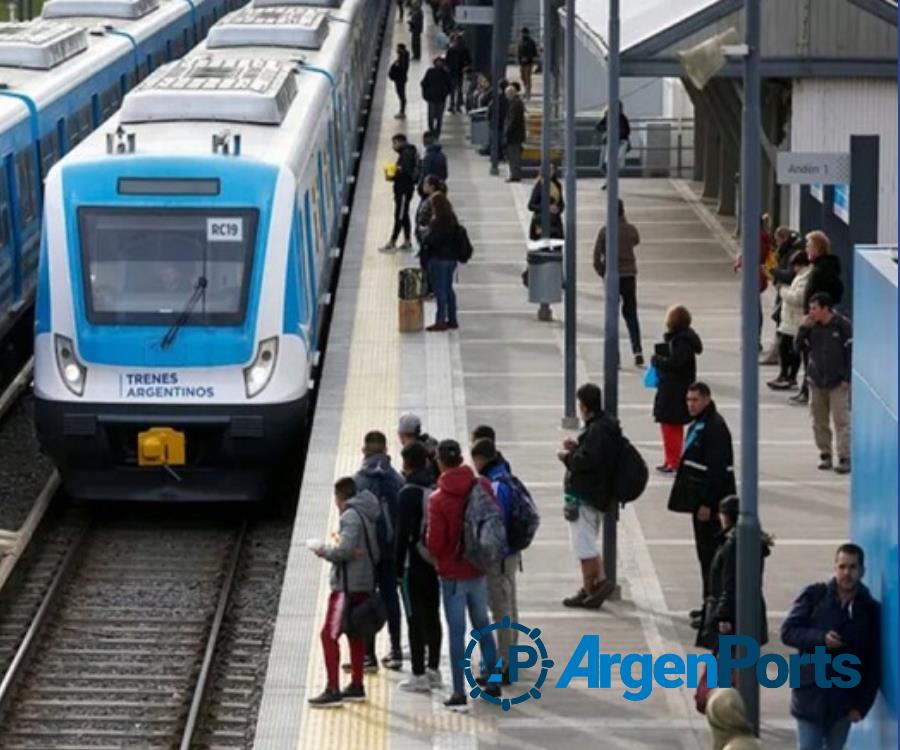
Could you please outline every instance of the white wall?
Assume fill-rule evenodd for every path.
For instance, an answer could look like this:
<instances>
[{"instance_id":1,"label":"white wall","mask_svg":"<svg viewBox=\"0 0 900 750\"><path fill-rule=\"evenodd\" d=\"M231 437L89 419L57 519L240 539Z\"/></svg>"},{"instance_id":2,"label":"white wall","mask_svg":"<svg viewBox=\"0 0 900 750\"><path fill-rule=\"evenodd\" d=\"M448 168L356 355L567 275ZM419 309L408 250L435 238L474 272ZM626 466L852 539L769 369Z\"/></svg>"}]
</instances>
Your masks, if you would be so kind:
<instances>
[{"instance_id":1,"label":"white wall","mask_svg":"<svg viewBox=\"0 0 900 750\"><path fill-rule=\"evenodd\" d=\"M878 242L882 244L896 244L898 240L898 94L897 79L795 79L793 83L791 137L791 151L812 152L848 152L850 135L880 135L879 213ZM799 187L792 187L790 203L791 226L799 226Z\"/></svg>"},{"instance_id":2,"label":"white wall","mask_svg":"<svg viewBox=\"0 0 900 750\"><path fill-rule=\"evenodd\" d=\"M694 113L693 105L687 93L681 80L677 78L665 78L663 81L663 109L662 116L666 118L675 119L693 119Z\"/></svg>"}]
</instances>

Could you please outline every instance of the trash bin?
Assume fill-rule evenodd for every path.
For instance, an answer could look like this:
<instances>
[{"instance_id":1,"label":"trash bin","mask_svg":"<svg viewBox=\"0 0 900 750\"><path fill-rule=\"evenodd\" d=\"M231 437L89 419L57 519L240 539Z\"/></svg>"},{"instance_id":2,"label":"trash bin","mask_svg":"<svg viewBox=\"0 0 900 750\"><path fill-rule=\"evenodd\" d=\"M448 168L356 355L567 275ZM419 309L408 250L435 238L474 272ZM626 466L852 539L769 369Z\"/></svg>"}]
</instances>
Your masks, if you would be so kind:
<instances>
[{"instance_id":1,"label":"trash bin","mask_svg":"<svg viewBox=\"0 0 900 750\"><path fill-rule=\"evenodd\" d=\"M487 108L480 108L469 111L470 123L470 140L473 147L480 149L487 147L490 141L490 125Z\"/></svg>"},{"instance_id":2,"label":"trash bin","mask_svg":"<svg viewBox=\"0 0 900 750\"><path fill-rule=\"evenodd\" d=\"M550 304L562 302L562 294L563 278L562 265L564 240L551 240L540 240L528 243L527 263L529 302L539 304Z\"/></svg>"},{"instance_id":3,"label":"trash bin","mask_svg":"<svg viewBox=\"0 0 900 750\"><path fill-rule=\"evenodd\" d=\"M420 268L407 268L399 270L398 298L398 321L400 333L421 331L424 326L423 298L427 292L424 271Z\"/></svg>"}]
</instances>

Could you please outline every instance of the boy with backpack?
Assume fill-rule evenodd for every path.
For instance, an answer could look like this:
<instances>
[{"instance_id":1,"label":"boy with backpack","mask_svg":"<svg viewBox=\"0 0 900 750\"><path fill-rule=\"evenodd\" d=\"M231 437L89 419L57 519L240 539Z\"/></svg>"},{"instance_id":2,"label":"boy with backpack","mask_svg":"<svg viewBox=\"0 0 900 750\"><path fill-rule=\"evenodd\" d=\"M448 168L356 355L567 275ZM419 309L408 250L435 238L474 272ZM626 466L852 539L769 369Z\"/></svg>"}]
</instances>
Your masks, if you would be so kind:
<instances>
[{"instance_id":1,"label":"boy with backpack","mask_svg":"<svg viewBox=\"0 0 900 750\"><path fill-rule=\"evenodd\" d=\"M414 440L407 443L402 450L402 472L406 480L398 495L397 539L394 558L407 619L412 676L398 685L401 690L426 693L442 684L439 668L442 633L439 610L439 584L433 560L425 544L427 528L427 506L434 487L435 478L430 469L428 450L423 442ZM425 661L426 646L428 655L427 671Z\"/></svg>"},{"instance_id":2,"label":"boy with backpack","mask_svg":"<svg viewBox=\"0 0 900 750\"><path fill-rule=\"evenodd\" d=\"M371 431L365 435L362 451L364 457L360 468L354 477L358 491L368 490L379 500L380 512L376 526L377 543L380 550L380 559L376 569L377 586L388 612L388 626L391 644L390 653L381 661L384 667L399 671L402 667L400 608L394 562L395 530L397 526L397 513L398 493L404 482L403 477L392 467L390 458L387 453L387 440L385 435L378 431ZM377 672L378 665L373 638L367 645L365 668L366 672Z\"/></svg>"},{"instance_id":3,"label":"boy with backpack","mask_svg":"<svg viewBox=\"0 0 900 750\"><path fill-rule=\"evenodd\" d=\"M524 485L509 472L508 466L498 453L492 440L482 438L475 441L471 449L472 462L478 474L489 480L503 515L507 540L505 557L488 571L487 579L489 604L494 622L501 622L507 615L513 623L518 621L516 586L516 571L520 564L520 552L529 546L537 530L540 520L536 506ZM509 647L518 643L518 631L510 628L503 628L498 631L499 656L502 660L502 674L501 685L509 685L508 666Z\"/></svg>"},{"instance_id":4,"label":"boy with backpack","mask_svg":"<svg viewBox=\"0 0 900 750\"><path fill-rule=\"evenodd\" d=\"M488 625L486 570L501 560L505 551L505 531L500 513L487 480L477 478L471 468L463 464L460 444L453 440L442 440L438 447L438 462L441 473L438 482L438 488L430 497L427 510L427 549L434 559L440 581L444 612L447 624L452 680L452 694L443 704L448 710L459 712L468 711L461 660L465 650L467 610L472 628L480 630ZM493 634L487 633L480 640L481 660L488 674L497 661ZM500 688L485 681L482 689L490 695L500 696Z\"/></svg>"}]
</instances>

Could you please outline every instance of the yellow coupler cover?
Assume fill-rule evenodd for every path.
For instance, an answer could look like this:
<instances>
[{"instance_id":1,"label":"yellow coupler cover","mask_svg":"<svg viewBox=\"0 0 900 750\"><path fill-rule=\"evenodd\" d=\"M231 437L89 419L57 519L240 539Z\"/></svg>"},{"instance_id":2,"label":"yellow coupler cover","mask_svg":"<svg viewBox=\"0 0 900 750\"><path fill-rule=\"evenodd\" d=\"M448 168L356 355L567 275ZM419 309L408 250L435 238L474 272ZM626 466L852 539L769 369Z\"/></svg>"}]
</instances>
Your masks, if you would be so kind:
<instances>
[{"instance_id":1,"label":"yellow coupler cover","mask_svg":"<svg viewBox=\"0 0 900 750\"><path fill-rule=\"evenodd\" d=\"M138 462L141 466L185 465L185 434L167 427L153 427L148 430L138 434Z\"/></svg>"}]
</instances>

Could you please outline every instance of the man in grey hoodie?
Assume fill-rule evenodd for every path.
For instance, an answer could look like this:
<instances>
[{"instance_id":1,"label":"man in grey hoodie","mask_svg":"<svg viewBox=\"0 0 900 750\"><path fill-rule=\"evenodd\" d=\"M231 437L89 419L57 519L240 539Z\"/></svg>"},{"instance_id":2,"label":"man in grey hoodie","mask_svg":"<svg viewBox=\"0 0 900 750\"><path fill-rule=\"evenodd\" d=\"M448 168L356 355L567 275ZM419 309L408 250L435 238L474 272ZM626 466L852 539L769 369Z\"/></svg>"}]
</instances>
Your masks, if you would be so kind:
<instances>
[{"instance_id":1,"label":"man in grey hoodie","mask_svg":"<svg viewBox=\"0 0 900 750\"><path fill-rule=\"evenodd\" d=\"M340 707L344 701L362 702L366 698L363 683L363 662L366 645L363 641L349 639L351 662L351 684L342 691L339 687L340 651L338 641L341 634L343 616L347 595L353 605L366 600L375 591L375 566L379 559L379 552L376 540L376 524L380 511L378 499L366 490L358 491L353 478L344 477L334 485L334 501L340 514L339 529L329 542L313 545L314 554L332 563L330 579L330 593L325 620L320 634L328 680L326 690L308 701L312 708Z\"/></svg>"}]
</instances>

